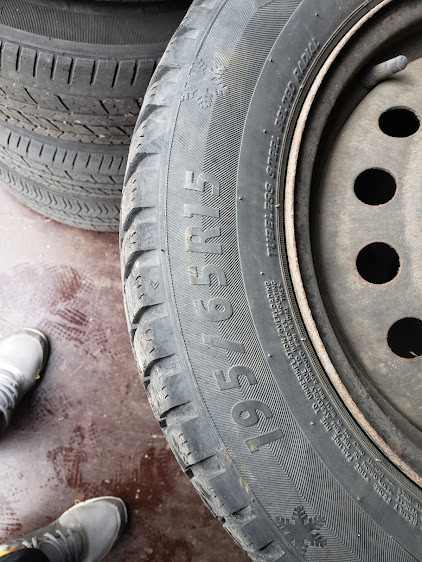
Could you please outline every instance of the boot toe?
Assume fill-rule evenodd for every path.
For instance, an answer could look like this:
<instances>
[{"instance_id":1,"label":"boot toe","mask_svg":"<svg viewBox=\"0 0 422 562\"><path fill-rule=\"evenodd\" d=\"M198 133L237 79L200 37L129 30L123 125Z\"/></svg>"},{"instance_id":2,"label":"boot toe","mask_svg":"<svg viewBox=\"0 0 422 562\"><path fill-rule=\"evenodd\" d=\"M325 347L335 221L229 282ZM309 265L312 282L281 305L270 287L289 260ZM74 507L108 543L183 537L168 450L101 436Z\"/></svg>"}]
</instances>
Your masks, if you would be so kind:
<instances>
[{"instance_id":1,"label":"boot toe","mask_svg":"<svg viewBox=\"0 0 422 562\"><path fill-rule=\"evenodd\" d=\"M65 512L59 519L59 524L63 527L68 527L76 529L83 533L85 540L85 549L84 556L81 562L87 562L93 560L101 560L110 550L122 533L127 521L127 511L124 502L119 498L107 496L93 499L77 504Z\"/></svg>"},{"instance_id":2,"label":"boot toe","mask_svg":"<svg viewBox=\"0 0 422 562\"><path fill-rule=\"evenodd\" d=\"M48 355L48 341L45 335L38 330L30 329L24 329L15 332L0 340L0 368L6 369L13 368L21 373L23 380L23 392L26 392L32 385L44 366Z\"/></svg>"}]
</instances>

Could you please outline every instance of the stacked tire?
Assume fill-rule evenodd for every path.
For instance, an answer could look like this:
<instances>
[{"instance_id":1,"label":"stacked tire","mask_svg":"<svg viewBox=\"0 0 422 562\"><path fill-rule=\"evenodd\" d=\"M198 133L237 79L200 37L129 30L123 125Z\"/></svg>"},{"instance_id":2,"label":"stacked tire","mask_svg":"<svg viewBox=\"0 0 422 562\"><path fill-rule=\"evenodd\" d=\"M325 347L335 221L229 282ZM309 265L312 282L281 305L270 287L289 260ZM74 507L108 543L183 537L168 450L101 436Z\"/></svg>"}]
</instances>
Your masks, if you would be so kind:
<instances>
[{"instance_id":1,"label":"stacked tire","mask_svg":"<svg viewBox=\"0 0 422 562\"><path fill-rule=\"evenodd\" d=\"M57 221L90 230L111 231L118 229L121 192L131 134L150 78L172 34L183 17L189 2L104 2L3 0L0 17L0 183L18 199L36 211Z\"/></svg>"}]
</instances>

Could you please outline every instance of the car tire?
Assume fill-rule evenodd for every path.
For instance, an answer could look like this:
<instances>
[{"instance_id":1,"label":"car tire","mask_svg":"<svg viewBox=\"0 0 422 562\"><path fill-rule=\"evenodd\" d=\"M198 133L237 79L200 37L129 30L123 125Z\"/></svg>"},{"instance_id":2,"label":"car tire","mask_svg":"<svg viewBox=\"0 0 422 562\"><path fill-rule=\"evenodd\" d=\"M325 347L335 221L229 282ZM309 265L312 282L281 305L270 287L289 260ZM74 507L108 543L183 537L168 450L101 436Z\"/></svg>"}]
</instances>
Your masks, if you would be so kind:
<instances>
[{"instance_id":1,"label":"car tire","mask_svg":"<svg viewBox=\"0 0 422 562\"><path fill-rule=\"evenodd\" d=\"M1 40L0 89L0 175L3 185L17 198L36 211L54 220L82 228L101 231L118 230L121 192L129 142L150 77L172 34L186 12L188 2L156 2L140 3L59 1L6 0L2 5L0 16Z\"/></svg>"},{"instance_id":2,"label":"car tire","mask_svg":"<svg viewBox=\"0 0 422 562\"><path fill-rule=\"evenodd\" d=\"M340 103L343 124L367 90L358 78L375 60L365 33L379 39L375 52L391 44L390 27L399 21L402 29L422 16L412 2L302 0L196 0L170 43L151 81L132 141L122 201L121 254L127 320L136 360L154 413L181 466L207 506L253 560L370 561L419 560L422 551L420 455L411 462L414 446L402 436L401 429L375 431L363 414L369 392L362 382L353 401L327 366L331 338L327 322L321 330L323 346L305 315L304 297L293 281L288 210L294 215L297 208L285 199L296 133L303 124L302 112L324 93L340 98L352 82L356 87L357 104ZM301 153L300 165L315 164L328 122L318 123L328 104L319 104L308 131L308 150ZM305 237L307 219L298 214L299 236ZM351 70L343 85L329 73L344 72ZM333 352L340 376L344 369ZM302 274L311 278L312 263Z\"/></svg>"}]
</instances>

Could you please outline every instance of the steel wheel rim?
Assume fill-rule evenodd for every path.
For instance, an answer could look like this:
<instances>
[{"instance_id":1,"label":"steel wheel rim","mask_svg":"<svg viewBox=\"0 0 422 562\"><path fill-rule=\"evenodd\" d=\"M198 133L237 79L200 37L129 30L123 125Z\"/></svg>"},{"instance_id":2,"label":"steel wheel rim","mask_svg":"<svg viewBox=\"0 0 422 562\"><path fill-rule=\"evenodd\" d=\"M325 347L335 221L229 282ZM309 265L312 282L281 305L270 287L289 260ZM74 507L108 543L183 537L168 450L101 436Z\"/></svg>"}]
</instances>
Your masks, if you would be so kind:
<instances>
[{"instance_id":1,"label":"steel wheel rim","mask_svg":"<svg viewBox=\"0 0 422 562\"><path fill-rule=\"evenodd\" d=\"M355 40L355 35L363 33L362 28L371 26L371 18L381 17L383 9L392 7L395 3L389 0L379 4L347 34L331 54L320 70L305 101L294 133L287 170L284 212L286 246L290 272L300 311L313 346L332 383L353 417L357 421L372 440L393 463L418 485L422 485L421 473L418 469L418 462L409 462L410 454L401 454L396 445L402 434L392 425L394 433L391 443L388 438L388 429L384 421L381 430L366 413L367 404L360 402L353 388L343 378L341 370L332 360L333 350L327 348L321 332L321 318L328 318L324 308L324 313L315 313L317 296L310 297L309 283L303 280L310 276L310 264L313 259L308 257L304 260L304 247L309 253L309 246L298 241L297 204L301 173L296 171L301 168L300 157L305 145L306 128L311 120L315 101L326 78L330 74L338 59L349 49L349 54L354 51L350 44ZM411 442L407 450L420 455L420 449ZM319 293L319 278L317 284L318 289L313 292ZM314 270L314 283L317 276Z\"/></svg>"}]
</instances>

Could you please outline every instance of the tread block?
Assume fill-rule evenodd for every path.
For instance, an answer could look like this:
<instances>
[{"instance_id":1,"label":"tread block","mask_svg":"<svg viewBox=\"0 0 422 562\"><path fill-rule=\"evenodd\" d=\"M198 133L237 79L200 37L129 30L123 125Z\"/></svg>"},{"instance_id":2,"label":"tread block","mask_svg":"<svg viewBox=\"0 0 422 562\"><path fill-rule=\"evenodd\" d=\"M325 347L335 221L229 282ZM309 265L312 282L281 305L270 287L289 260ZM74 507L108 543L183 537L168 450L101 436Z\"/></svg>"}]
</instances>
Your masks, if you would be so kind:
<instances>
[{"instance_id":1,"label":"tread block","mask_svg":"<svg viewBox=\"0 0 422 562\"><path fill-rule=\"evenodd\" d=\"M9 98L20 103L25 104L36 106L36 103L31 97L27 91L23 86L19 85L14 86L1 80L0 83L0 90L5 99Z\"/></svg>"},{"instance_id":2,"label":"tread block","mask_svg":"<svg viewBox=\"0 0 422 562\"><path fill-rule=\"evenodd\" d=\"M156 64L156 60L151 57L145 57L147 58L137 59L137 65L136 70L131 82L131 86L137 90L141 89L146 90L146 89L153 74Z\"/></svg>"},{"instance_id":3,"label":"tread block","mask_svg":"<svg viewBox=\"0 0 422 562\"><path fill-rule=\"evenodd\" d=\"M38 88L25 87L24 92L29 104L32 105L38 109L46 109L53 112L62 112L67 110L60 97L51 93L37 89ZM10 98L14 101L21 101L16 98L15 91L15 87L12 85L8 85Z\"/></svg>"},{"instance_id":4,"label":"tread block","mask_svg":"<svg viewBox=\"0 0 422 562\"><path fill-rule=\"evenodd\" d=\"M35 74L37 83L45 85L47 83L51 80L53 65L55 62L55 58L53 54L49 52L39 52L36 64Z\"/></svg>"},{"instance_id":5,"label":"tread block","mask_svg":"<svg viewBox=\"0 0 422 562\"><path fill-rule=\"evenodd\" d=\"M256 553L249 553L249 554L254 562L287 562L286 553L281 546L280 543L274 541Z\"/></svg>"},{"instance_id":6,"label":"tread block","mask_svg":"<svg viewBox=\"0 0 422 562\"><path fill-rule=\"evenodd\" d=\"M227 470L222 471L220 474L209 477L195 474L196 471L193 469L195 477L191 480L204 502L216 517L231 515L245 507L249 499L241 497L238 491L239 487L239 482L233 473ZM242 489L245 483L241 483Z\"/></svg>"},{"instance_id":7,"label":"tread block","mask_svg":"<svg viewBox=\"0 0 422 562\"><path fill-rule=\"evenodd\" d=\"M137 68L137 61L133 59L134 60L126 60L120 61L115 77L114 84L117 86L121 85L124 86L130 84L135 76Z\"/></svg>"},{"instance_id":8,"label":"tread block","mask_svg":"<svg viewBox=\"0 0 422 562\"><path fill-rule=\"evenodd\" d=\"M97 61L96 70L93 82L96 86L106 89L110 89L114 84L114 79L117 72L118 65L117 61L113 60L105 60L101 59Z\"/></svg>"},{"instance_id":9,"label":"tread block","mask_svg":"<svg viewBox=\"0 0 422 562\"><path fill-rule=\"evenodd\" d=\"M73 62L73 58L69 56L61 55L56 55L56 60L54 76L57 83L68 84L69 82L69 76L72 66Z\"/></svg>"},{"instance_id":10,"label":"tread block","mask_svg":"<svg viewBox=\"0 0 422 562\"><path fill-rule=\"evenodd\" d=\"M134 264L137 257L146 251L158 249L158 228L156 222L142 222L138 215L133 222L130 229L126 234L123 239L121 248L122 260L126 264L125 279L127 279Z\"/></svg>"},{"instance_id":11,"label":"tread block","mask_svg":"<svg viewBox=\"0 0 422 562\"><path fill-rule=\"evenodd\" d=\"M29 75L33 74L34 72L36 57L36 50L26 46L21 47L20 55L19 68L20 72L24 74Z\"/></svg>"},{"instance_id":12,"label":"tread block","mask_svg":"<svg viewBox=\"0 0 422 562\"><path fill-rule=\"evenodd\" d=\"M59 97L62 104L62 108L65 107L70 112L78 112L83 115L104 114L105 112L100 100L93 98L87 97L83 98L80 96L74 96L66 94L63 94Z\"/></svg>"},{"instance_id":13,"label":"tread block","mask_svg":"<svg viewBox=\"0 0 422 562\"><path fill-rule=\"evenodd\" d=\"M186 468L191 466L215 454L215 452L221 448L221 444L215 434L211 431L208 422L201 417L193 417L189 419L177 419L182 417L178 412L183 407L171 411L167 417L167 426L165 430L166 437L173 449L181 465Z\"/></svg>"},{"instance_id":14,"label":"tread block","mask_svg":"<svg viewBox=\"0 0 422 562\"><path fill-rule=\"evenodd\" d=\"M135 215L143 208L153 208L157 206L158 200L158 191L157 187L159 179L159 173L156 167L142 167L142 169L133 174L127 182L123 192L121 209L123 229L125 232L129 227L129 225Z\"/></svg>"},{"instance_id":15,"label":"tread block","mask_svg":"<svg viewBox=\"0 0 422 562\"><path fill-rule=\"evenodd\" d=\"M69 79L69 84L78 84L82 89L82 85L89 85L93 78L95 69L94 59L90 58L91 59L86 58L78 57L74 59L72 70Z\"/></svg>"},{"instance_id":16,"label":"tread block","mask_svg":"<svg viewBox=\"0 0 422 562\"><path fill-rule=\"evenodd\" d=\"M16 43L4 42L1 47L1 63L0 67L1 69L1 75L12 73L15 74L17 70L17 60L19 52L19 47Z\"/></svg>"},{"instance_id":17,"label":"tread block","mask_svg":"<svg viewBox=\"0 0 422 562\"><path fill-rule=\"evenodd\" d=\"M247 551L255 551L263 549L273 542L275 538L273 533L270 528L267 521L256 516L251 507L248 507L229 517L223 525L239 545Z\"/></svg>"},{"instance_id":18,"label":"tread block","mask_svg":"<svg viewBox=\"0 0 422 562\"><path fill-rule=\"evenodd\" d=\"M146 266L139 257L135 262L128 278L125 284L125 295L129 312L129 321L133 324L137 322L137 318L144 307L147 307L165 302L164 286L162 282L162 273L159 266Z\"/></svg>"},{"instance_id":19,"label":"tread block","mask_svg":"<svg viewBox=\"0 0 422 562\"><path fill-rule=\"evenodd\" d=\"M173 369L167 369L163 375L162 369L159 370L154 368L151 373L150 381L147 387L147 393L155 416L159 419L166 415L172 409L187 403L191 400L191 394L189 390L189 386L185 374L180 371L180 366Z\"/></svg>"},{"instance_id":20,"label":"tread block","mask_svg":"<svg viewBox=\"0 0 422 562\"><path fill-rule=\"evenodd\" d=\"M44 143L43 143L37 139L32 139L34 140L29 141L29 139L26 139L28 143L27 151L27 155L29 158L33 158L35 160L39 159ZM25 140L25 138L22 139Z\"/></svg>"},{"instance_id":21,"label":"tread block","mask_svg":"<svg viewBox=\"0 0 422 562\"><path fill-rule=\"evenodd\" d=\"M139 169L140 163L144 161L146 157L150 159L155 159L151 163L151 167L155 167L157 170L161 170L160 154L166 145L166 135L167 131L157 119L149 118L140 126L135 135L130 146L128 159L130 163L127 168L127 174L129 178L133 173ZM147 135L151 135L148 145L148 150L144 152L141 148L143 144L143 138Z\"/></svg>"},{"instance_id":22,"label":"tread block","mask_svg":"<svg viewBox=\"0 0 422 562\"><path fill-rule=\"evenodd\" d=\"M167 61L172 66L183 66L188 65L192 50L192 44L198 37L201 34L202 30L188 27L182 23L177 32L170 41L165 52Z\"/></svg>"},{"instance_id":23,"label":"tread block","mask_svg":"<svg viewBox=\"0 0 422 562\"><path fill-rule=\"evenodd\" d=\"M138 115L140 108L140 103L136 99L132 98L123 98L105 98L101 100L101 106L103 109L103 111L112 116L115 115L132 116L128 114L130 114L134 117Z\"/></svg>"},{"instance_id":24,"label":"tread block","mask_svg":"<svg viewBox=\"0 0 422 562\"><path fill-rule=\"evenodd\" d=\"M136 352L139 366L144 374L148 368L158 360L164 358L174 355L176 348L175 342L171 338L167 337L169 321L167 316L163 317L142 319L135 333L133 345Z\"/></svg>"}]
</instances>

